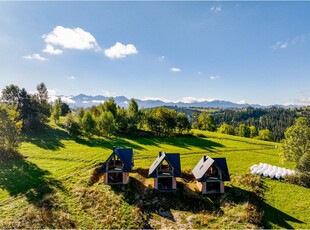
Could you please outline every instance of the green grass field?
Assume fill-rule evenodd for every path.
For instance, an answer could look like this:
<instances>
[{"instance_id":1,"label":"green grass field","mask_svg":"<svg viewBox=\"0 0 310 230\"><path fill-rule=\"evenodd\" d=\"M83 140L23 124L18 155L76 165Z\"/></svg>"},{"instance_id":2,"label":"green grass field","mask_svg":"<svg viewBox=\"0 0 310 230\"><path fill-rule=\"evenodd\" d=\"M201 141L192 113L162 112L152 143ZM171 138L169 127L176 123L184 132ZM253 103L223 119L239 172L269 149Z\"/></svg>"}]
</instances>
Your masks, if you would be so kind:
<instances>
[{"instance_id":1,"label":"green grass field","mask_svg":"<svg viewBox=\"0 0 310 230\"><path fill-rule=\"evenodd\" d=\"M192 137L146 138L139 138L117 137L109 139L71 139L66 132L56 126L50 126L45 132L26 137L19 151L25 158L19 160L0 162L0 228L26 227L41 228L168 228L255 228L260 227L245 214L252 212L249 203L250 199L234 199L243 196L252 197L257 191L243 185L240 181L245 181L251 165L263 162L289 168L295 167L290 163L283 163L279 156L279 144L209 132L195 130ZM145 177L145 172L160 151L181 153L182 170L188 172L194 167L203 154L213 157L226 157L232 181L226 184L228 193L224 198L228 201L221 206L218 201L223 199L216 196L214 199L197 194L194 182L179 181L180 193L172 194L153 194L152 190L149 185L151 181ZM308 189L276 180L258 178L263 185L263 198L258 205L263 214L263 228L310 228L310 193ZM113 146L129 147L134 149L135 166L130 185L114 188L97 182L91 183L94 169L110 155Z\"/></svg>"}]
</instances>

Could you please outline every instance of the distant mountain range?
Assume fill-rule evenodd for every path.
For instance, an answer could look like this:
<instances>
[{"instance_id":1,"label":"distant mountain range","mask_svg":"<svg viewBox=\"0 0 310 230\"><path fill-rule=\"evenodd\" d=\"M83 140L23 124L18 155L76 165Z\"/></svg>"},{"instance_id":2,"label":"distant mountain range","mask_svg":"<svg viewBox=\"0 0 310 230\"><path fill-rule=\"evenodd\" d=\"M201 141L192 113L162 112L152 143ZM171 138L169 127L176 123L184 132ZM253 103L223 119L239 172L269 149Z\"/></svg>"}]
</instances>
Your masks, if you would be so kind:
<instances>
[{"instance_id":1,"label":"distant mountain range","mask_svg":"<svg viewBox=\"0 0 310 230\"><path fill-rule=\"evenodd\" d=\"M246 107L265 108L274 106L279 107L287 108L300 107L296 105L287 105L289 106L279 105L264 106L257 104L244 104L234 103L229 101L219 100L207 101L186 103L184 102L166 102L159 100L147 100L135 99L139 106L139 108L150 108L164 106L172 106L183 107L190 108L188 107L211 108L242 108ZM112 97L109 97L100 95L94 96L87 95L83 94L80 94L76 96L59 96L62 100L64 102L68 103L72 108L77 107L83 107L85 108L102 103ZM117 105L121 107L127 108L129 104L130 100L124 96L117 96L113 97Z\"/></svg>"}]
</instances>

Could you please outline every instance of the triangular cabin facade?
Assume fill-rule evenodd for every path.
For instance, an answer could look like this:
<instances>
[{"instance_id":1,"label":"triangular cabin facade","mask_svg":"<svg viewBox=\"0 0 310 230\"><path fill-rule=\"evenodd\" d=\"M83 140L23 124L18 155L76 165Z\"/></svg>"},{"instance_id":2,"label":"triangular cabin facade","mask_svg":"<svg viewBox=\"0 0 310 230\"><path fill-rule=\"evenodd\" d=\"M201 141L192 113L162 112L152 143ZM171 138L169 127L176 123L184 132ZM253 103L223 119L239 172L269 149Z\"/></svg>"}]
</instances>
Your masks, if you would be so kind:
<instances>
[{"instance_id":1,"label":"triangular cabin facade","mask_svg":"<svg viewBox=\"0 0 310 230\"><path fill-rule=\"evenodd\" d=\"M104 179L104 184L127 184L129 181L129 174L132 170L133 165L133 149L119 148L114 148L112 153L106 161L103 167L103 172L105 172Z\"/></svg>"},{"instance_id":2,"label":"triangular cabin facade","mask_svg":"<svg viewBox=\"0 0 310 230\"><path fill-rule=\"evenodd\" d=\"M212 158L208 156L203 156L201 159L192 171L193 174L197 180L197 185L200 191L204 194L219 194L224 193L224 181L228 181L230 180L229 175L227 164L225 158Z\"/></svg>"},{"instance_id":3,"label":"triangular cabin facade","mask_svg":"<svg viewBox=\"0 0 310 230\"><path fill-rule=\"evenodd\" d=\"M170 153L160 152L159 155L152 164L149 169L149 173L147 177L154 178L154 189L161 191L171 191L176 190L176 177L181 177L182 175L181 173L180 154L176 153Z\"/></svg>"}]
</instances>

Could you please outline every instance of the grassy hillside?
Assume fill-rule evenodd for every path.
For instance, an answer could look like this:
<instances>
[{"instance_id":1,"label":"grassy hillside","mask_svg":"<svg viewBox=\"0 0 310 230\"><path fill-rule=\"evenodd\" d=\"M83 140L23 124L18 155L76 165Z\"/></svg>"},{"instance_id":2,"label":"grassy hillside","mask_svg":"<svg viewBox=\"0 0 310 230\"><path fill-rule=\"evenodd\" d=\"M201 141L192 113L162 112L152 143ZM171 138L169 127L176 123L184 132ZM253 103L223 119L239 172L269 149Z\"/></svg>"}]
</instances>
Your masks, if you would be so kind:
<instances>
[{"instance_id":1,"label":"grassy hillside","mask_svg":"<svg viewBox=\"0 0 310 230\"><path fill-rule=\"evenodd\" d=\"M282 167L293 168L292 164L280 162L278 143L267 142L214 133L199 131L194 131L195 137L148 138L137 138L119 137L108 139L71 139L66 132L56 126L50 126L45 132L27 137L19 150L25 158L7 162L0 162L0 228L25 227L40 228L44 227L57 228L146 228L198 228L202 227L215 228L256 228L262 226L268 228L310 228L310 212L309 208L310 194L309 189L270 179L263 179L248 175L250 166L256 163L264 162ZM219 197L208 197L200 195L196 190L195 184L189 173L203 154L213 157L226 157L232 181L227 184L226 195ZM174 152L179 152L181 156L182 168L185 178L178 181L179 192L172 194L158 194L151 189L152 180L146 177L148 168L156 157L159 151ZM125 186L112 186L103 185L93 170L110 155L113 146L130 147L134 149L135 165L130 184Z\"/></svg>"}]
</instances>

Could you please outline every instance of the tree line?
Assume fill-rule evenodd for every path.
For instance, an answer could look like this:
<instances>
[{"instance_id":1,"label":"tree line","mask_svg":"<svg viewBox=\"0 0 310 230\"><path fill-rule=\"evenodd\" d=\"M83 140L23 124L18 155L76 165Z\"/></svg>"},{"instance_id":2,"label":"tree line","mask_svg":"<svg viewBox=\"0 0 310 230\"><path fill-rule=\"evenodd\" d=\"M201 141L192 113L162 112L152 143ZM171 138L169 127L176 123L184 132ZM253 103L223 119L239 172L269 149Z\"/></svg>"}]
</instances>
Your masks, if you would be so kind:
<instances>
[{"instance_id":1,"label":"tree line","mask_svg":"<svg viewBox=\"0 0 310 230\"><path fill-rule=\"evenodd\" d=\"M218 132L245 137L256 137L263 140L270 140L278 142L285 138L284 134L287 128L293 125L295 120L300 117L305 117L310 121L310 107L292 108L288 109L276 107L268 108L257 108L247 107L249 108L237 109L216 109L201 111L191 109L187 110L183 110L190 118L193 128L212 131L218 130ZM202 125L202 123L207 123L207 125Z\"/></svg>"},{"instance_id":2,"label":"tree line","mask_svg":"<svg viewBox=\"0 0 310 230\"><path fill-rule=\"evenodd\" d=\"M140 136L143 135L168 136L176 134L188 133L190 131L191 127L188 117L182 112L176 113L176 111L162 107L150 109L139 109L137 102L132 98L127 109L117 106L113 98L111 98L103 103L86 110L83 108L79 108L75 113L75 117L73 114L69 114L66 122L66 128L71 135L76 136L80 135L91 136L95 135L100 136L112 136L118 134L127 134Z\"/></svg>"}]
</instances>

